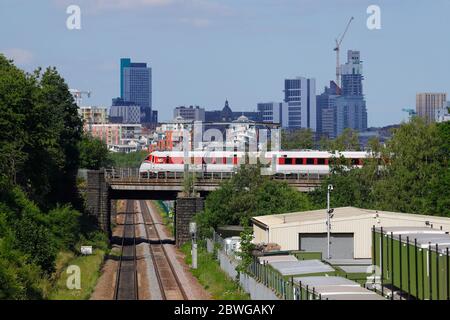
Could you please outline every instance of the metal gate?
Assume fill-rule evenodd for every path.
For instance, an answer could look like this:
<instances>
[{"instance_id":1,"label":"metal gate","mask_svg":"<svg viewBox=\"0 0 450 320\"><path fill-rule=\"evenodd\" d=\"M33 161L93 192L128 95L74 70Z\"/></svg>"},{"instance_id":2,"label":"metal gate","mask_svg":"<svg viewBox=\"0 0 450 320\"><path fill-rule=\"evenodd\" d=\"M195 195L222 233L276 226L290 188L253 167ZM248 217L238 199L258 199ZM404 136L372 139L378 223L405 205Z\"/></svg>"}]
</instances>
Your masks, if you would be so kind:
<instances>
[{"instance_id":1,"label":"metal gate","mask_svg":"<svg viewBox=\"0 0 450 320\"><path fill-rule=\"evenodd\" d=\"M331 233L331 237L330 254L332 259L354 259L354 233ZM325 259L327 256L327 233L299 233L299 250L303 251L314 252L322 252L322 257Z\"/></svg>"}]
</instances>

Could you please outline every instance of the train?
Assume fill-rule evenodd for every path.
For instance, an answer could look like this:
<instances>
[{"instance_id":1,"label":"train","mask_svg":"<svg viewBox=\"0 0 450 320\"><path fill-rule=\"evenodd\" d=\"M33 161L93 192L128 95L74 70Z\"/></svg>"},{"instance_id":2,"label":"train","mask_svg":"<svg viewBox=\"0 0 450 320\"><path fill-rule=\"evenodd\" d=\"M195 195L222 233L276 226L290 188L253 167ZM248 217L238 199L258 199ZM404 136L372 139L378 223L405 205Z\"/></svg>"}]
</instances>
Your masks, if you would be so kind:
<instances>
[{"instance_id":1,"label":"train","mask_svg":"<svg viewBox=\"0 0 450 320\"><path fill-rule=\"evenodd\" d=\"M145 158L140 167L140 175L146 177L164 172L173 173L184 172L185 157L189 161L191 172L224 173L233 173L240 164L248 163L248 158L252 156L259 159L261 163L265 164L272 169L272 174L321 174L325 175L330 173L330 166L332 159L344 157L352 167L362 167L366 158L372 157L370 153L363 151L350 151L334 152L310 150L302 150L300 151L277 151L261 153L257 152L215 151L190 151L186 154L182 151L156 151L152 152Z\"/></svg>"}]
</instances>

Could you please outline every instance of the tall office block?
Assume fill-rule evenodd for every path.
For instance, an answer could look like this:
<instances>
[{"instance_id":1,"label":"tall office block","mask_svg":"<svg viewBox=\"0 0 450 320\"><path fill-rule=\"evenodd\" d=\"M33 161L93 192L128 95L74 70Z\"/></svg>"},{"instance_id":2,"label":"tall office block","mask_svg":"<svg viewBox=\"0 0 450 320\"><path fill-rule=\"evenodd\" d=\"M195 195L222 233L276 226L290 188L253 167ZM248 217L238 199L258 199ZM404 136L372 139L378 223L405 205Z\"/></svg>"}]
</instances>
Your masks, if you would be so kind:
<instances>
[{"instance_id":1,"label":"tall office block","mask_svg":"<svg viewBox=\"0 0 450 320\"><path fill-rule=\"evenodd\" d=\"M121 97L123 100L132 102L136 105L139 105L141 109L141 122L148 124L152 123L152 69L145 63L137 63L131 62L131 59L127 58L123 58L120 63L121 85Z\"/></svg>"},{"instance_id":2,"label":"tall office block","mask_svg":"<svg viewBox=\"0 0 450 320\"><path fill-rule=\"evenodd\" d=\"M340 96L335 99L336 129L335 136L339 136L346 128L350 128L359 131L363 131L367 129L367 121L366 102L362 96Z\"/></svg>"},{"instance_id":3,"label":"tall office block","mask_svg":"<svg viewBox=\"0 0 450 320\"><path fill-rule=\"evenodd\" d=\"M436 118L436 114L439 109L441 109L445 106L447 97L446 98L446 93L418 93L416 96L416 111L417 115L423 118L428 122L434 122Z\"/></svg>"},{"instance_id":4,"label":"tall office block","mask_svg":"<svg viewBox=\"0 0 450 320\"><path fill-rule=\"evenodd\" d=\"M302 77L298 77L293 79L286 79L284 89L284 101L288 106L288 127L293 129L298 128L309 128L315 131L316 129L316 104L315 83L315 79L310 79Z\"/></svg>"},{"instance_id":5,"label":"tall office block","mask_svg":"<svg viewBox=\"0 0 450 320\"><path fill-rule=\"evenodd\" d=\"M335 138L336 130L336 117L335 110L336 106L335 101L337 97L341 94L341 90L334 81L330 81L329 87L325 87L324 92L321 94L316 96L316 116L317 120L316 131L319 135L325 136L329 138Z\"/></svg>"}]
</instances>

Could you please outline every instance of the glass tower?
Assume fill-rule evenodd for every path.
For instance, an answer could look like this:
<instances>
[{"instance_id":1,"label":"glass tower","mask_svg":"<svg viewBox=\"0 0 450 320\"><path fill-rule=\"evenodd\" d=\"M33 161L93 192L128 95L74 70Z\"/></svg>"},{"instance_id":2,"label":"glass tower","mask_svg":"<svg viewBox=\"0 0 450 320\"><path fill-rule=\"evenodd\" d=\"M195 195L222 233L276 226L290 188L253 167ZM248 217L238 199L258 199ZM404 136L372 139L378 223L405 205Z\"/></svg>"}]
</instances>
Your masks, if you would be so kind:
<instances>
[{"instance_id":1,"label":"glass tower","mask_svg":"<svg viewBox=\"0 0 450 320\"><path fill-rule=\"evenodd\" d=\"M141 107L141 123L152 123L152 69L145 63L134 63L128 58L124 58L120 60L121 88L120 90L121 94L121 98L125 101L129 101Z\"/></svg>"}]
</instances>

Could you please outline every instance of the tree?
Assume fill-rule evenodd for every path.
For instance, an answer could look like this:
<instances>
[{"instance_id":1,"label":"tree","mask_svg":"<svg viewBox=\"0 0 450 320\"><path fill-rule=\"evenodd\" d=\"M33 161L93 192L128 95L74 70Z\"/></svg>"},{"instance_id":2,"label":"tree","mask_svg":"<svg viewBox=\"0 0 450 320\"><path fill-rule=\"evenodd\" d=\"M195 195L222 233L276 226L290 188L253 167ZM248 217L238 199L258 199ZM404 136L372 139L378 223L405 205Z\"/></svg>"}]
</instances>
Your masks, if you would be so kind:
<instances>
[{"instance_id":1,"label":"tree","mask_svg":"<svg viewBox=\"0 0 450 320\"><path fill-rule=\"evenodd\" d=\"M109 166L112 162L109 157L109 152L107 147L104 142L89 135L83 135L82 139L79 143L80 157L80 168L95 170L105 167Z\"/></svg>"},{"instance_id":2,"label":"tree","mask_svg":"<svg viewBox=\"0 0 450 320\"><path fill-rule=\"evenodd\" d=\"M206 234L210 228L215 228L221 225L249 225L251 217L261 215L301 211L310 209L311 205L308 198L305 194L299 192L285 183L272 180L266 176L260 175L260 167L256 166L249 166L242 165L236 175L231 179L221 184L220 188L215 191L210 193L206 199L204 212L197 216L197 221L203 233Z\"/></svg>"},{"instance_id":3,"label":"tree","mask_svg":"<svg viewBox=\"0 0 450 320\"><path fill-rule=\"evenodd\" d=\"M314 135L311 129L299 129L289 132L283 131L281 139L282 147L283 150L304 149L314 149Z\"/></svg>"},{"instance_id":4,"label":"tree","mask_svg":"<svg viewBox=\"0 0 450 320\"><path fill-rule=\"evenodd\" d=\"M382 172L384 176L375 187L377 205L380 209L404 212L439 215L450 215L450 208L449 204L450 192L448 138L448 123L439 128L436 124L427 124L421 118L415 117L409 122L394 131L392 139L387 143L387 147L382 155L389 160Z\"/></svg>"},{"instance_id":5,"label":"tree","mask_svg":"<svg viewBox=\"0 0 450 320\"><path fill-rule=\"evenodd\" d=\"M360 150L359 137L358 132L349 128L347 128L343 130L343 132L336 139L332 141L330 146L332 150L336 150L340 151L349 150L358 151Z\"/></svg>"}]
</instances>

